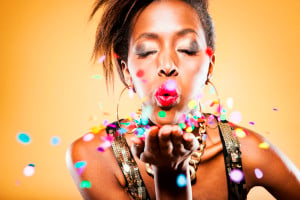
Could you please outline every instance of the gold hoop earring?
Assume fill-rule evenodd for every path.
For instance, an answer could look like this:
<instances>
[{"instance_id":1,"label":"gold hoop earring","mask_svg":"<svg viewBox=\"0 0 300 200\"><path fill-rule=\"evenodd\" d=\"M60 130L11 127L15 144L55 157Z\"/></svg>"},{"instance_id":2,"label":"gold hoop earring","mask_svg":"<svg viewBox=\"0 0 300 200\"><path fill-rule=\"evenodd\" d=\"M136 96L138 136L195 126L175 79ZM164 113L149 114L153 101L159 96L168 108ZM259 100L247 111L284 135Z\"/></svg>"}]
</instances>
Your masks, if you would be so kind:
<instances>
[{"instance_id":1,"label":"gold hoop earring","mask_svg":"<svg viewBox=\"0 0 300 200\"><path fill-rule=\"evenodd\" d=\"M218 115L218 119L220 118L221 114L221 108L222 110L221 102L218 91L217 90L215 86L210 80L211 79L207 79L206 84L207 85L211 85L209 86L213 87L214 90L216 94L218 103L217 111Z\"/></svg>"},{"instance_id":2,"label":"gold hoop earring","mask_svg":"<svg viewBox=\"0 0 300 200\"><path fill-rule=\"evenodd\" d=\"M120 127L121 127L120 123L119 114L119 106L121 98L123 94L126 90L127 89L131 89L131 87L130 86L126 87L126 85L123 90L121 92L118 99L117 105L117 109L116 116L117 114L116 118L117 116L117 122L119 126Z\"/></svg>"}]
</instances>

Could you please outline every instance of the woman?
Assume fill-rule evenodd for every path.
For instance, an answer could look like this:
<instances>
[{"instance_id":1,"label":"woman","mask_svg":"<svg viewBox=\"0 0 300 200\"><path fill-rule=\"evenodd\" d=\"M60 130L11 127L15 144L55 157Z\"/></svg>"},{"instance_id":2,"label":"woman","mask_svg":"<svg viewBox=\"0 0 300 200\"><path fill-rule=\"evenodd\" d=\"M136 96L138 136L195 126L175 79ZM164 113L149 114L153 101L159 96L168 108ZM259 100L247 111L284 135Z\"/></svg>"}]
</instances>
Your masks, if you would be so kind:
<instances>
[{"instance_id":1,"label":"woman","mask_svg":"<svg viewBox=\"0 0 300 200\"><path fill-rule=\"evenodd\" d=\"M252 131L222 120L222 116L215 116L199 112L197 105L202 88L210 82L214 66L214 30L211 18L207 11L207 2L203 0L188 1L170 0L153 1L139 0L132 1L98 0L91 16L102 8L103 15L98 27L94 51L95 57L105 54L104 69L108 83L112 78L114 61L122 81L128 89L132 90L143 100L141 115L134 119L123 119L109 125L97 132L97 136L92 139L80 138L73 143L67 154L68 167L84 199L245 199L251 188L258 185L264 187L277 199L300 199L300 175L298 169L272 145L267 146L263 137ZM247 137L238 137L240 133L245 133ZM218 113L223 108L218 105ZM265 148L258 148L263 143Z\"/></svg>"}]
</instances>

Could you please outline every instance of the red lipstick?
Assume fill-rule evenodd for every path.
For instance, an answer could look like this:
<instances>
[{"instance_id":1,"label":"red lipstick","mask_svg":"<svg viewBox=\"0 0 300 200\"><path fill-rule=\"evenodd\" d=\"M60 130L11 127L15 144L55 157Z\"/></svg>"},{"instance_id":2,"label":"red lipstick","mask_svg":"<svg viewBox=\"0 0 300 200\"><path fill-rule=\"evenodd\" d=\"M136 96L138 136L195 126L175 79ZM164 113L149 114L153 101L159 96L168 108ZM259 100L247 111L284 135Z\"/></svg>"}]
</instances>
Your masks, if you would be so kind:
<instances>
[{"instance_id":1,"label":"red lipstick","mask_svg":"<svg viewBox=\"0 0 300 200\"><path fill-rule=\"evenodd\" d=\"M158 105L158 106L165 107L169 107L174 105L179 102L179 96L178 92L176 88L176 82L171 80L166 82L157 89L155 93L155 99Z\"/></svg>"}]
</instances>

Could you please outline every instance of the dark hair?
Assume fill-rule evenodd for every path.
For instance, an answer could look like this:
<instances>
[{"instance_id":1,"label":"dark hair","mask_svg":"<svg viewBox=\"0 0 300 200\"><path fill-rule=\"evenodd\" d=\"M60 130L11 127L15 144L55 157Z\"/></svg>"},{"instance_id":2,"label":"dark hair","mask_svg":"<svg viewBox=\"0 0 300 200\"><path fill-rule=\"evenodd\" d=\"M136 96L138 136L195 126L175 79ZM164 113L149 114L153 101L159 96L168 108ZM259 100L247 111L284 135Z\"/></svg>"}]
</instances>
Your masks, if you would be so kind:
<instances>
[{"instance_id":1,"label":"dark hair","mask_svg":"<svg viewBox=\"0 0 300 200\"><path fill-rule=\"evenodd\" d=\"M106 56L106 58L103 63L104 72L107 84L113 80L114 65L117 65L117 70L119 74L121 81L126 85L121 67L121 60L127 61L131 23L135 16L149 5L154 0L96 0L94 7L90 16L90 19L94 17L98 10L101 10L102 16L98 25L97 29L95 42L93 52L93 57L95 61L102 53ZM214 26L211 17L208 12L208 0L182 0L194 8L198 14L204 30L207 44L212 50L215 50L215 39Z\"/></svg>"}]
</instances>

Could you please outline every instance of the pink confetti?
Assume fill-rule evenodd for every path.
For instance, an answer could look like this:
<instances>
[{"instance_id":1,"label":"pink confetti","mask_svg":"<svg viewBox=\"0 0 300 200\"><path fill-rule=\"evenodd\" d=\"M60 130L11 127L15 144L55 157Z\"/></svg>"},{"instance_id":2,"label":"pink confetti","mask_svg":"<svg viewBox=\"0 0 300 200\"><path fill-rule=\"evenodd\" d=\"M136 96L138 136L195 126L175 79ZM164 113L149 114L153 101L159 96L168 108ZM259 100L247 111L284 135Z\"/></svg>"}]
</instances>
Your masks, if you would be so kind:
<instances>
[{"instance_id":1,"label":"pink confetti","mask_svg":"<svg viewBox=\"0 0 300 200\"><path fill-rule=\"evenodd\" d=\"M105 60L106 56L105 55L101 56L98 60L98 63L101 63Z\"/></svg>"},{"instance_id":2,"label":"pink confetti","mask_svg":"<svg viewBox=\"0 0 300 200\"><path fill-rule=\"evenodd\" d=\"M86 142L90 141L94 138L94 134L92 133L88 133L83 136L83 140Z\"/></svg>"},{"instance_id":3,"label":"pink confetti","mask_svg":"<svg viewBox=\"0 0 300 200\"><path fill-rule=\"evenodd\" d=\"M251 121L248 123L251 125L255 125L255 122Z\"/></svg>"},{"instance_id":4,"label":"pink confetti","mask_svg":"<svg viewBox=\"0 0 300 200\"><path fill-rule=\"evenodd\" d=\"M229 173L230 179L234 182L239 183L243 180L244 176L242 171L238 169L234 169Z\"/></svg>"},{"instance_id":5,"label":"pink confetti","mask_svg":"<svg viewBox=\"0 0 300 200\"><path fill-rule=\"evenodd\" d=\"M229 119L230 117L230 119L233 123L237 123L237 124L241 122L242 118L242 116L240 112L239 111L235 111L231 113Z\"/></svg>"},{"instance_id":6,"label":"pink confetti","mask_svg":"<svg viewBox=\"0 0 300 200\"><path fill-rule=\"evenodd\" d=\"M254 172L256 177L256 178L261 179L263 177L263 173L259 168L255 168Z\"/></svg>"}]
</instances>

